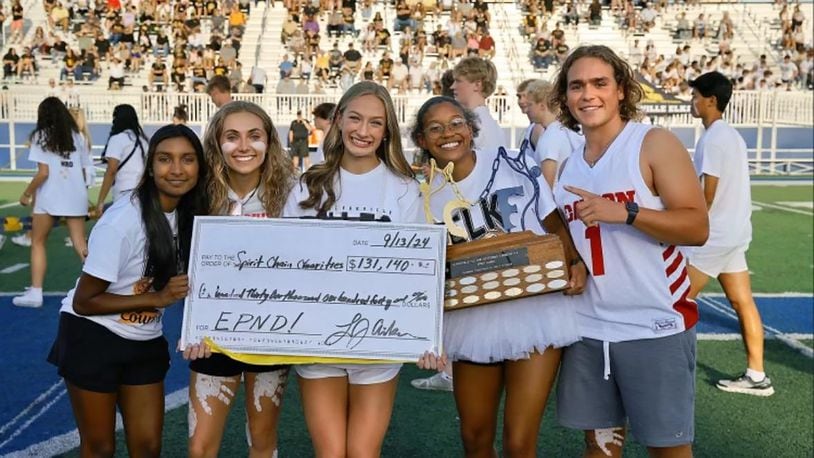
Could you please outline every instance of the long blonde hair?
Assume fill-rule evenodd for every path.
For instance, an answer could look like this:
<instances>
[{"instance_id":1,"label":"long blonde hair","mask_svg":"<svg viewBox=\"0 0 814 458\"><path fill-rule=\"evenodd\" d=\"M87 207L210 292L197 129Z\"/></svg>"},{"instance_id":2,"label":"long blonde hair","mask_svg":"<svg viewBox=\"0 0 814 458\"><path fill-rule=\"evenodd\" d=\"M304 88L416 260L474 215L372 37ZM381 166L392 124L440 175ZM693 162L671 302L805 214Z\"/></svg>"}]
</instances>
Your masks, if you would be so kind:
<instances>
[{"instance_id":1,"label":"long blonde hair","mask_svg":"<svg viewBox=\"0 0 814 458\"><path fill-rule=\"evenodd\" d=\"M300 203L300 207L304 209L314 208L318 213L325 213L333 206L337 199L333 181L339 172L341 161L345 151L340 124L341 118L350 102L362 96L372 95L378 98L384 105L386 117L386 134L376 152L377 157L393 172L403 177L412 179L415 175L404 156L401 142L400 131L393 102L386 88L372 81L362 81L351 86L340 99L333 113L332 125L324 139L324 162L311 167L301 176L301 180L309 190L309 197Z\"/></svg>"},{"instance_id":2,"label":"long blonde hair","mask_svg":"<svg viewBox=\"0 0 814 458\"><path fill-rule=\"evenodd\" d=\"M77 126L78 130L83 137L86 141L89 149L93 146L92 139L86 117L83 110L77 107L69 107L69 112L75 121Z\"/></svg>"},{"instance_id":3,"label":"long blonde hair","mask_svg":"<svg viewBox=\"0 0 814 458\"><path fill-rule=\"evenodd\" d=\"M225 119L232 114L246 112L257 116L261 121L268 136L265 159L262 165L258 196L268 216L273 217L280 216L288 194L293 184L294 178L293 164L284 153L276 129L267 113L258 105L245 101L233 101L221 107L211 119L204 138L204 153L211 170L210 177L206 187L210 202L210 214L225 214L228 210L228 186L229 175L219 140L222 133Z\"/></svg>"}]
</instances>

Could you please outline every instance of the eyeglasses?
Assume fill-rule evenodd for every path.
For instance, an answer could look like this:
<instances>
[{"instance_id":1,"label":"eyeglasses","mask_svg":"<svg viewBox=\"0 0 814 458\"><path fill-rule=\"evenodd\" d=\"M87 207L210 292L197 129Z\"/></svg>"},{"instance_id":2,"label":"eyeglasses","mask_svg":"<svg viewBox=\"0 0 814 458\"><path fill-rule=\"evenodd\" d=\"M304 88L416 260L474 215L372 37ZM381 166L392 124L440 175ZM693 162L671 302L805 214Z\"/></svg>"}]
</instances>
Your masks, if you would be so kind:
<instances>
[{"instance_id":1,"label":"eyeglasses","mask_svg":"<svg viewBox=\"0 0 814 458\"><path fill-rule=\"evenodd\" d=\"M461 132L467 125L467 121L461 117L456 117L446 124L436 123L432 123L425 128L423 132L428 137L440 137L448 128L450 132L455 133Z\"/></svg>"}]
</instances>

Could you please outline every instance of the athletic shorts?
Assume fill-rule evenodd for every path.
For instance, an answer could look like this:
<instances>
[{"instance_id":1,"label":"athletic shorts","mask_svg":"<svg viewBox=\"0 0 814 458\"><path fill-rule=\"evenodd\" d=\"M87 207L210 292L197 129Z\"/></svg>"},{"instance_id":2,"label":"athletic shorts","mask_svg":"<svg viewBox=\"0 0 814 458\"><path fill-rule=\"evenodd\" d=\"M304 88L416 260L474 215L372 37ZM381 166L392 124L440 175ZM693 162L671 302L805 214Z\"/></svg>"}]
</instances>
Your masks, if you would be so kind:
<instances>
[{"instance_id":1,"label":"athletic shorts","mask_svg":"<svg viewBox=\"0 0 814 458\"><path fill-rule=\"evenodd\" d=\"M158 383L163 381L169 368L170 359L167 341L163 336L144 341L126 339L114 333L103 326L88 319L61 312L58 333L47 360L57 366L59 375L72 384L84 390L105 393L115 393L121 385L145 385Z\"/></svg>"},{"instance_id":2,"label":"athletic shorts","mask_svg":"<svg viewBox=\"0 0 814 458\"><path fill-rule=\"evenodd\" d=\"M693 443L694 433L695 366L696 358L696 332L694 328L684 332L661 338L636 340L609 344L606 352L602 341L586 338L564 349L557 388L557 418L562 425L573 429L588 430L623 427L629 422L631 432L640 443L648 447L671 447ZM610 373L605 379L607 368Z\"/></svg>"},{"instance_id":3,"label":"athletic shorts","mask_svg":"<svg viewBox=\"0 0 814 458\"><path fill-rule=\"evenodd\" d=\"M254 373L261 373L274 371L282 369L287 369L289 365L255 365L235 360L221 353L212 353L211 357L198 359L189 362L189 366L191 370L198 373L212 376L229 377L233 377L241 374L245 372Z\"/></svg>"},{"instance_id":4,"label":"athletic shorts","mask_svg":"<svg viewBox=\"0 0 814 458\"><path fill-rule=\"evenodd\" d=\"M319 364L295 365L295 370L300 377L307 379L318 379L336 377L347 377L350 385L365 385L381 383L389 381L397 376L401 368L402 364L353 364L341 365Z\"/></svg>"},{"instance_id":5,"label":"athletic shorts","mask_svg":"<svg viewBox=\"0 0 814 458\"><path fill-rule=\"evenodd\" d=\"M736 247L697 247L692 249L689 254L689 264L710 277L716 278L723 273L734 273L748 271L746 259L746 253L748 245Z\"/></svg>"},{"instance_id":6,"label":"athletic shorts","mask_svg":"<svg viewBox=\"0 0 814 458\"><path fill-rule=\"evenodd\" d=\"M301 158L308 157L309 153L308 146L308 142L306 138L302 140L294 140L290 145L290 156L293 158L297 157Z\"/></svg>"}]
</instances>

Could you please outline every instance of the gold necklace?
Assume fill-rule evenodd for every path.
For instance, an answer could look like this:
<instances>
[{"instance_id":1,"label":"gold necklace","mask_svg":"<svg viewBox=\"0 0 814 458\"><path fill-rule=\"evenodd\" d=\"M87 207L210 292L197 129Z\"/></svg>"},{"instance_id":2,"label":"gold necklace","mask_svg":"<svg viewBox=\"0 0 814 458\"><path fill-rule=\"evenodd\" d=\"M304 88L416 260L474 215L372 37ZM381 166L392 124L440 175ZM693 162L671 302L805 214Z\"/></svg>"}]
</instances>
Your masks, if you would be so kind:
<instances>
[{"instance_id":1,"label":"gold necklace","mask_svg":"<svg viewBox=\"0 0 814 458\"><path fill-rule=\"evenodd\" d=\"M609 143L605 146L597 157L593 161L589 160L585 157L586 155L587 143L583 148L583 158L590 168L593 168L597 163L604 155L617 138L625 128L628 122L625 122L622 127L614 136Z\"/></svg>"}]
</instances>

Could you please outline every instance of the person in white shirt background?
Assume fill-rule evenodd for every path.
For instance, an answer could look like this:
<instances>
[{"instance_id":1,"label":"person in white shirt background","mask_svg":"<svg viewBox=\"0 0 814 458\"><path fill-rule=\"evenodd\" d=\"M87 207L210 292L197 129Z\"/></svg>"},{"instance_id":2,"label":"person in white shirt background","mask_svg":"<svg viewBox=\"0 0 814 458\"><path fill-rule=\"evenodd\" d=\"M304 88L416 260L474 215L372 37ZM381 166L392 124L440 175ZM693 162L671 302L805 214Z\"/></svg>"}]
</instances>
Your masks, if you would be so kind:
<instances>
[{"instance_id":1,"label":"person in white shirt background","mask_svg":"<svg viewBox=\"0 0 814 458\"><path fill-rule=\"evenodd\" d=\"M711 277L717 278L727 298L738 316L746 352L747 366L743 375L730 380L719 380L715 386L724 391L769 397L775 390L764 368L764 333L761 318L752 294L750 276L746 260L746 253L752 238L751 215L751 198L747 150L745 142L738 132L722 118L732 93L732 82L721 73L713 72L703 75L689 83L693 89L691 112L694 117L701 119L705 129L696 146L693 163L700 178L709 214L710 234L705 245L694 248L689 258L689 274L692 286L689 297L694 298L702 291Z\"/></svg>"},{"instance_id":2,"label":"person in white shirt background","mask_svg":"<svg viewBox=\"0 0 814 458\"><path fill-rule=\"evenodd\" d=\"M103 160L107 166L97 200L96 209L97 214L101 215L104 209L105 200L112 188L113 201L128 195L138 185L144 170L144 159L146 154L147 138L139 123L137 114L133 106L126 104L121 104L114 107L112 124L109 136L102 154Z\"/></svg>"},{"instance_id":3,"label":"person in white shirt background","mask_svg":"<svg viewBox=\"0 0 814 458\"><path fill-rule=\"evenodd\" d=\"M477 117L480 130L480 134L475 140L475 148L485 155L497 156L498 148L508 146L505 133L491 114L486 104L486 99L493 94L496 88L497 72L493 63L488 60L473 56L464 58L454 67L453 72L455 81L452 86L454 97L465 107L473 111Z\"/></svg>"},{"instance_id":4,"label":"person in white shirt background","mask_svg":"<svg viewBox=\"0 0 814 458\"><path fill-rule=\"evenodd\" d=\"M576 132L563 126L557 119L559 112L559 105L549 99L553 89L552 84L542 80L536 80L527 87L527 115L533 120L546 128L533 151L533 157L540 166L541 172L549 187L553 188L560 165L569 157L574 150L580 151L584 144L584 138Z\"/></svg>"},{"instance_id":5,"label":"person in white shirt background","mask_svg":"<svg viewBox=\"0 0 814 458\"><path fill-rule=\"evenodd\" d=\"M162 318L164 309L184 298L188 294L189 282L185 273L192 235L193 216L206 214L208 208L205 190L207 171L202 147L195 133L185 126L167 125L156 132L147 154L148 172L130 199L118 199L91 231L88 256L76 285L62 302L58 332L48 357L64 380L79 433L81 456L113 456L116 448L115 431L118 406L126 432L127 451L133 456L160 456L164 415L164 381L170 362L168 343L162 334ZM207 346L195 345L187 349L186 356L208 352Z\"/></svg>"},{"instance_id":6,"label":"person in white shirt background","mask_svg":"<svg viewBox=\"0 0 814 458\"><path fill-rule=\"evenodd\" d=\"M411 168L404 157L397 118L392 100L386 88L374 82L362 81L352 86L339 100L324 142L325 161L305 171L289 196L284 211L284 217L309 217L409 223L423 223L418 185ZM401 364L309 364L296 366L305 420L317 456L379 456L392 411ZM421 367L436 368L444 362L432 355L426 355L418 362Z\"/></svg>"},{"instance_id":7,"label":"person in white shirt background","mask_svg":"<svg viewBox=\"0 0 814 458\"><path fill-rule=\"evenodd\" d=\"M56 218L65 217L69 233L75 250L80 260L84 261L87 251L84 222L88 212L85 167L89 166L86 144L66 106L57 97L48 97L41 102L38 108L38 117L36 126L30 137L29 161L37 163L37 172L23 192L19 201L22 206L33 205L31 243L31 286L23 295L12 298L13 305L25 307L42 307L42 290L47 264L45 244Z\"/></svg>"},{"instance_id":8,"label":"person in white shirt background","mask_svg":"<svg viewBox=\"0 0 814 458\"><path fill-rule=\"evenodd\" d=\"M529 117L530 124L526 129L518 147L521 147L523 142L528 142L528 151L533 151L535 148L540 137L546 128ZM521 82L516 89L517 103L522 113L528 115L528 106L529 104L527 91L529 84L536 80L532 79L528 79Z\"/></svg>"}]
</instances>

